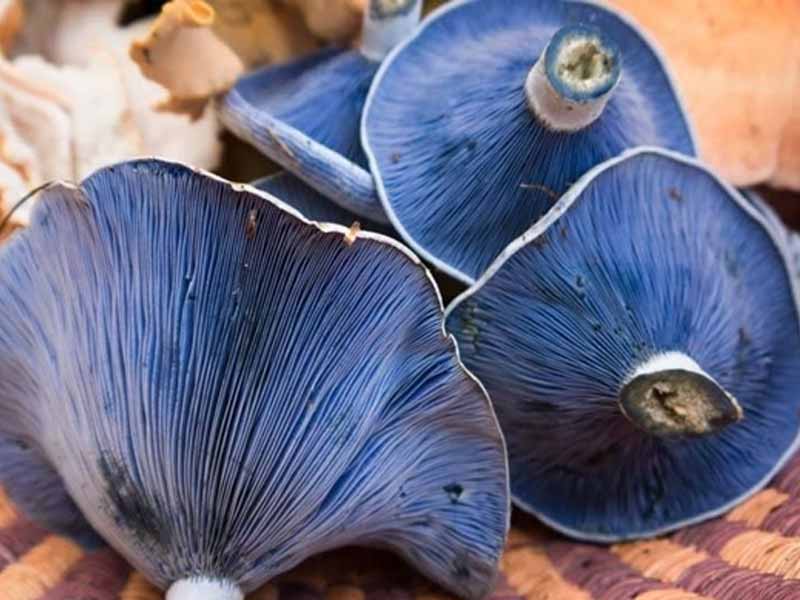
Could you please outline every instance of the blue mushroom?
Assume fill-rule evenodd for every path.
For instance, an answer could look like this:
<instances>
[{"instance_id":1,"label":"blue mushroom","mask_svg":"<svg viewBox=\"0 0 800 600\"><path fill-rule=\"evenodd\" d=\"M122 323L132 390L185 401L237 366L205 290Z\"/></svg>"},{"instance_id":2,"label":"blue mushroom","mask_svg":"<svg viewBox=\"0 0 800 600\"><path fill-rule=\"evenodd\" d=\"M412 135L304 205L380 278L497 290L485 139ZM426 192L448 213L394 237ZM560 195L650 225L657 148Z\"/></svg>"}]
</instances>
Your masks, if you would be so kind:
<instances>
[{"instance_id":1,"label":"blue mushroom","mask_svg":"<svg viewBox=\"0 0 800 600\"><path fill-rule=\"evenodd\" d=\"M797 282L789 275L786 247L759 211L695 160L661 149L634 149L593 169L562 197L545 217L510 245L482 277L447 309L446 328L457 337L465 364L482 380L493 400L508 444L513 497L517 505L568 535L592 541L610 541L656 535L723 513L768 482L797 446L800 427L800 324Z\"/></svg>"},{"instance_id":2,"label":"blue mushroom","mask_svg":"<svg viewBox=\"0 0 800 600\"><path fill-rule=\"evenodd\" d=\"M418 25L422 0L369 0L365 12L361 43L357 49L329 48L308 57L283 65L266 67L243 77L220 103L220 115L225 125L233 132L345 209L376 222L388 223L378 200L359 137L359 124L363 107L371 81L385 55Z\"/></svg>"},{"instance_id":3,"label":"blue mushroom","mask_svg":"<svg viewBox=\"0 0 800 600\"><path fill-rule=\"evenodd\" d=\"M442 7L384 61L372 84L362 119L362 144L370 162L378 194L389 219L403 237L420 255L444 272L470 285L505 247L541 217L572 184L590 168L628 148L644 144L661 146L692 155L695 151L692 130L661 57L638 28L613 11L588 2L565 0L460 0Z\"/></svg>"},{"instance_id":4,"label":"blue mushroom","mask_svg":"<svg viewBox=\"0 0 800 600\"><path fill-rule=\"evenodd\" d=\"M443 332L441 300L428 272L408 250L385 236L308 222L277 199L173 163L145 159L102 169L77 187L57 184L42 192L30 224L0 250L0 479L12 496L49 526L76 531L82 518L173 600L234 600L315 553L346 545L380 546L395 551L427 576L463 598L480 599L490 590L508 526L509 504L506 458L501 433L483 388L460 364L453 340Z\"/></svg>"},{"instance_id":5,"label":"blue mushroom","mask_svg":"<svg viewBox=\"0 0 800 600\"><path fill-rule=\"evenodd\" d=\"M297 210L308 220L320 222L328 222L348 226L358 223L357 227L389 235L393 233L390 227L362 218L332 202L298 178L287 172L281 172L252 182L253 186L278 198Z\"/></svg>"},{"instance_id":6,"label":"blue mushroom","mask_svg":"<svg viewBox=\"0 0 800 600\"><path fill-rule=\"evenodd\" d=\"M746 189L743 194L757 210L761 212L764 219L773 230L775 236L785 244L787 253L790 258L791 271L800 279L800 233L789 228L773 208L754 190Z\"/></svg>"}]
</instances>

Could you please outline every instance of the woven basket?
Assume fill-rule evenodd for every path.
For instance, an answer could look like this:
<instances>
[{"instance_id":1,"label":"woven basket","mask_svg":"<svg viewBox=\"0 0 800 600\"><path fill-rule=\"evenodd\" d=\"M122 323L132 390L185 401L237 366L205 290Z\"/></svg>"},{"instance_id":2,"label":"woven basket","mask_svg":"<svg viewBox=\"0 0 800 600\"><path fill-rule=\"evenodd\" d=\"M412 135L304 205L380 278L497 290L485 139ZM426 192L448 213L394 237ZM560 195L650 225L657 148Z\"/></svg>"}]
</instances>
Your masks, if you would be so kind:
<instances>
[{"instance_id":1,"label":"woven basket","mask_svg":"<svg viewBox=\"0 0 800 600\"><path fill-rule=\"evenodd\" d=\"M543 529L531 519L517 516L503 560L493 600L602 600L781 600L800 599L800 457L794 459L769 487L721 519L685 529L665 538L606 547L571 542ZM110 549L87 554L69 540L51 534L23 518L4 494L0 493L0 600L160 600L163 596ZM347 549L311 559L290 573L282 575L251 596L252 600L447 600L447 595L414 573L391 555L356 549Z\"/></svg>"}]
</instances>

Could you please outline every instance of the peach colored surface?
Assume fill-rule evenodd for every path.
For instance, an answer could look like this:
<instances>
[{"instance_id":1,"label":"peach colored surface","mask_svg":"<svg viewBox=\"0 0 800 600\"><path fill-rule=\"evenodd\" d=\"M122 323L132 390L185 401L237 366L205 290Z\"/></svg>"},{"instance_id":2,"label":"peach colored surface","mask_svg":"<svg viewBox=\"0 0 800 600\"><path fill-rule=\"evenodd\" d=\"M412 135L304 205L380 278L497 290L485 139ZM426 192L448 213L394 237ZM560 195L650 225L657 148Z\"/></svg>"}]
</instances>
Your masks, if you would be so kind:
<instances>
[{"instance_id":1,"label":"peach colored surface","mask_svg":"<svg viewBox=\"0 0 800 600\"><path fill-rule=\"evenodd\" d=\"M800 189L800 0L609 0L609 4L616 6L630 15L649 31L666 53L699 135L702 155L726 177L739 186L767 181L776 186Z\"/></svg>"}]
</instances>

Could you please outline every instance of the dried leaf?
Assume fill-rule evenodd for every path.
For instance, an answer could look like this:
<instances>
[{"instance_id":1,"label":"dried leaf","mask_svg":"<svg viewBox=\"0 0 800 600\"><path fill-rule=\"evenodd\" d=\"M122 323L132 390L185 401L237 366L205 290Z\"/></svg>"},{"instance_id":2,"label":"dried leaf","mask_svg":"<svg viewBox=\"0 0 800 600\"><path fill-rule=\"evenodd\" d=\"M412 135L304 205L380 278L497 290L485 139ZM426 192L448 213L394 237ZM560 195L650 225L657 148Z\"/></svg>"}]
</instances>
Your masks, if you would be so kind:
<instances>
[{"instance_id":1,"label":"dried leaf","mask_svg":"<svg viewBox=\"0 0 800 600\"><path fill-rule=\"evenodd\" d=\"M165 86L170 91L170 97L159 105L161 110L197 115L205 106L205 100L230 88L245 69L268 63L285 61L317 49L324 43L351 41L360 30L364 0L172 0L167 3L147 36L132 45L131 55L147 77Z\"/></svg>"},{"instance_id":2,"label":"dried leaf","mask_svg":"<svg viewBox=\"0 0 800 600\"><path fill-rule=\"evenodd\" d=\"M221 156L220 128L214 111L208 109L196 123L181 114L167 114L154 108L168 96L164 87L144 77L139 68L130 58L129 51L132 41L144 37L151 27L153 20L145 20L121 29L115 24L120 5L118 0L83 0L65 2L51 41L51 57L54 61L86 66L97 61L100 54L115 64L120 73L129 112L142 144L136 155L154 155L174 159L208 169L216 168Z\"/></svg>"},{"instance_id":3,"label":"dried leaf","mask_svg":"<svg viewBox=\"0 0 800 600\"><path fill-rule=\"evenodd\" d=\"M207 99L230 88L245 69L244 62L210 29L216 17L213 8L201 0L173 0L165 5L145 38L134 42L129 53L147 78L157 82L169 90L171 97L160 107L185 110L189 107L192 118L197 118L203 111Z\"/></svg>"}]
</instances>

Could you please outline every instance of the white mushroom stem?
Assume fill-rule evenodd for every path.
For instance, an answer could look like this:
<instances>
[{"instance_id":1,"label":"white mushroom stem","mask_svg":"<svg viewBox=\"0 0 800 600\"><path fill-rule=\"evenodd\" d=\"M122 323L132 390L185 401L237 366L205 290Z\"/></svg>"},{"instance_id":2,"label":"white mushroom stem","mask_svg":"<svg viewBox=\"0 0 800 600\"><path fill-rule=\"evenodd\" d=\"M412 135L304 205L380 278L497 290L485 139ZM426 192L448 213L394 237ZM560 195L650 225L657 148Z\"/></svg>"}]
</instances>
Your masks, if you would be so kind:
<instances>
[{"instance_id":1,"label":"white mushroom stem","mask_svg":"<svg viewBox=\"0 0 800 600\"><path fill-rule=\"evenodd\" d=\"M526 78L525 89L529 108L542 124L555 131L573 132L583 129L595 121L603 112L619 80L620 74L618 51L603 40L600 34L593 33L582 28L565 28L556 33L548 46L541 54Z\"/></svg>"},{"instance_id":2,"label":"white mushroom stem","mask_svg":"<svg viewBox=\"0 0 800 600\"><path fill-rule=\"evenodd\" d=\"M743 416L742 408L733 396L729 394L688 355L678 352L667 352L653 357L639 365L623 384L620 394L620 407L624 415L637 427L655 436L698 436L716 433L725 427L740 420Z\"/></svg>"},{"instance_id":3,"label":"white mushroom stem","mask_svg":"<svg viewBox=\"0 0 800 600\"><path fill-rule=\"evenodd\" d=\"M413 32L420 20L422 5L422 0L370 0L364 12L364 18L361 47L361 53L370 60L378 62L382 61L391 50Z\"/></svg>"},{"instance_id":4,"label":"white mushroom stem","mask_svg":"<svg viewBox=\"0 0 800 600\"><path fill-rule=\"evenodd\" d=\"M633 373L629 376L627 382L639 376L654 374L662 371L675 370L682 370L698 374L710 379L711 378L694 359L681 352L672 351L659 354L654 356L637 366Z\"/></svg>"},{"instance_id":5,"label":"white mushroom stem","mask_svg":"<svg viewBox=\"0 0 800 600\"><path fill-rule=\"evenodd\" d=\"M229 581L198 578L192 578L177 581L171 585L166 595L166 600L244 600L244 595L237 585Z\"/></svg>"}]
</instances>

